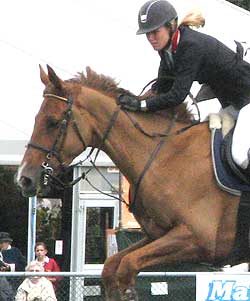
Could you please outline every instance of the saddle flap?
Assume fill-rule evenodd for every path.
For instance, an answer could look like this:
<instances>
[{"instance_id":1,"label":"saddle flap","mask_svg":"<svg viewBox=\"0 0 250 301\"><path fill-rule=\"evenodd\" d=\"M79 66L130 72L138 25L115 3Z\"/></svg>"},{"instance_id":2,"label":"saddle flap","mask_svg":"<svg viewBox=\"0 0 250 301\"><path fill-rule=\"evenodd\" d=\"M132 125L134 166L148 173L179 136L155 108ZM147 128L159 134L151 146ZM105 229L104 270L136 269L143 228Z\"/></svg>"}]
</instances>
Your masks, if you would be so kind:
<instances>
[{"instance_id":1,"label":"saddle flap","mask_svg":"<svg viewBox=\"0 0 250 301\"><path fill-rule=\"evenodd\" d=\"M228 114L210 114L209 119L209 127L211 131L211 142L212 158L214 170L215 175L217 182L222 189L236 195L240 195L242 191L250 191L250 185L249 181L244 173L244 170L239 167L234 161L232 157L232 138L234 130L234 123L232 117Z\"/></svg>"}]
</instances>

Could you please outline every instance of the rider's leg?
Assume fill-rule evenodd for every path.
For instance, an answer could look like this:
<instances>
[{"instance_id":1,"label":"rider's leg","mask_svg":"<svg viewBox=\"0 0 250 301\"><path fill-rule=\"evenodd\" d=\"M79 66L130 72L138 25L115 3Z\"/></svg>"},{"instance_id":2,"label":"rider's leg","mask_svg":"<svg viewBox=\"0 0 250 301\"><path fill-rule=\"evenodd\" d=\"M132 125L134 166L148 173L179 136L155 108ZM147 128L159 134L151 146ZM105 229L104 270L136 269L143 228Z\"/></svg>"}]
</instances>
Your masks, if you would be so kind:
<instances>
[{"instance_id":1,"label":"rider's leg","mask_svg":"<svg viewBox=\"0 0 250 301\"><path fill-rule=\"evenodd\" d=\"M238 117L236 124L232 142L232 156L237 165L238 165L243 169L250 173L249 155L250 145L249 133L250 127L250 104L248 104L242 108L239 112Z\"/></svg>"},{"instance_id":2,"label":"rider's leg","mask_svg":"<svg viewBox=\"0 0 250 301\"><path fill-rule=\"evenodd\" d=\"M224 138L228 133L234 126L236 122L238 115L239 111L235 109L232 105L229 106L220 110L220 114L222 125L222 134Z\"/></svg>"}]
</instances>

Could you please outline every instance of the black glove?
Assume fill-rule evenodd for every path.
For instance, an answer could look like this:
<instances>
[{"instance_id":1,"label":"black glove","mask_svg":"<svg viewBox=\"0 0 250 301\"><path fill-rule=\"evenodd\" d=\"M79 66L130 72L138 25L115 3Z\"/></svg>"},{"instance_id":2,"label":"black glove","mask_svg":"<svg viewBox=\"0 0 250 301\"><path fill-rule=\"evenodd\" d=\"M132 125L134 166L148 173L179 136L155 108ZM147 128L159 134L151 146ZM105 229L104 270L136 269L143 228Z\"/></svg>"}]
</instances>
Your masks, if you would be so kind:
<instances>
[{"instance_id":1,"label":"black glove","mask_svg":"<svg viewBox=\"0 0 250 301\"><path fill-rule=\"evenodd\" d=\"M122 108L132 111L141 111L141 102L134 97L135 96L125 95L120 95L118 98L118 104L121 105Z\"/></svg>"}]
</instances>

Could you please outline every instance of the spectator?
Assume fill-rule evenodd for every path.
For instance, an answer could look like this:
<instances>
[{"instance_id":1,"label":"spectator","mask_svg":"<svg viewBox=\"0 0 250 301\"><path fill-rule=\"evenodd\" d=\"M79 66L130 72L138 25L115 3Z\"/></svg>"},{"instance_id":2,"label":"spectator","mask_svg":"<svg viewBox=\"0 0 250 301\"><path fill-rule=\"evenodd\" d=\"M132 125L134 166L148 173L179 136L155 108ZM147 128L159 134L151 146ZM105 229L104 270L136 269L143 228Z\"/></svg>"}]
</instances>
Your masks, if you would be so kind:
<instances>
[{"instance_id":1,"label":"spectator","mask_svg":"<svg viewBox=\"0 0 250 301\"><path fill-rule=\"evenodd\" d=\"M5 271L12 271L10 272L17 271L24 271L25 269L26 264L26 260L19 249L15 247L12 247L11 244L13 241L8 232L0 232L0 250L2 254L2 259L3 261L6 265Z\"/></svg>"},{"instance_id":2,"label":"spectator","mask_svg":"<svg viewBox=\"0 0 250 301\"><path fill-rule=\"evenodd\" d=\"M43 242L37 242L35 246L35 250L36 260L41 263L43 267L45 272L60 272L60 270L59 266L55 260L56 259L50 258L47 255L48 252L46 244ZM53 284L54 288L56 288L56 284L60 281L61 277L47 277Z\"/></svg>"},{"instance_id":3,"label":"spectator","mask_svg":"<svg viewBox=\"0 0 250 301\"><path fill-rule=\"evenodd\" d=\"M3 301L10 301L14 300L14 292L12 287L6 278L6 277L1 276L0 279L0 300Z\"/></svg>"},{"instance_id":4,"label":"spectator","mask_svg":"<svg viewBox=\"0 0 250 301\"><path fill-rule=\"evenodd\" d=\"M13 241L8 232L0 232L0 272L4 272L25 271L26 261L24 257L19 249L10 245ZM12 278L8 279L8 281L6 277L2 277L0 286L0 296L1 296L0 300L14 300L14 292L21 282L23 280L20 278Z\"/></svg>"},{"instance_id":5,"label":"spectator","mask_svg":"<svg viewBox=\"0 0 250 301\"><path fill-rule=\"evenodd\" d=\"M26 278L18 288L17 291L15 298L16 301L56 301L57 299L55 295L55 294L52 283L45 277L37 276L32 277ZM26 271L31 272L43 272L44 270L42 264L37 261L31 261L27 267L26 266Z\"/></svg>"}]
</instances>

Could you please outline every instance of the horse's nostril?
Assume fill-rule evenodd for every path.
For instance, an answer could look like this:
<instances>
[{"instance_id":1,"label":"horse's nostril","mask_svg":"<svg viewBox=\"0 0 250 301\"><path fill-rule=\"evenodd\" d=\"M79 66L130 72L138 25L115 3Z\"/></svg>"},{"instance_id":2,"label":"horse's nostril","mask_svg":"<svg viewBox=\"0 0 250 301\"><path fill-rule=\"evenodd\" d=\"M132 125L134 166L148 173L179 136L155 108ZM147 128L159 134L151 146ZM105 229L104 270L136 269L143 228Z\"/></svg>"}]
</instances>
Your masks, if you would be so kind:
<instances>
[{"instance_id":1,"label":"horse's nostril","mask_svg":"<svg viewBox=\"0 0 250 301\"><path fill-rule=\"evenodd\" d=\"M26 197L30 197L36 195L36 191L35 182L31 180L33 179L25 176L21 176L18 180L17 178L17 184L19 187L21 191L23 196Z\"/></svg>"},{"instance_id":2,"label":"horse's nostril","mask_svg":"<svg viewBox=\"0 0 250 301\"><path fill-rule=\"evenodd\" d=\"M22 176L20 180L20 183L22 187L27 187L25 188L32 186L32 180L30 178L23 176Z\"/></svg>"}]
</instances>

